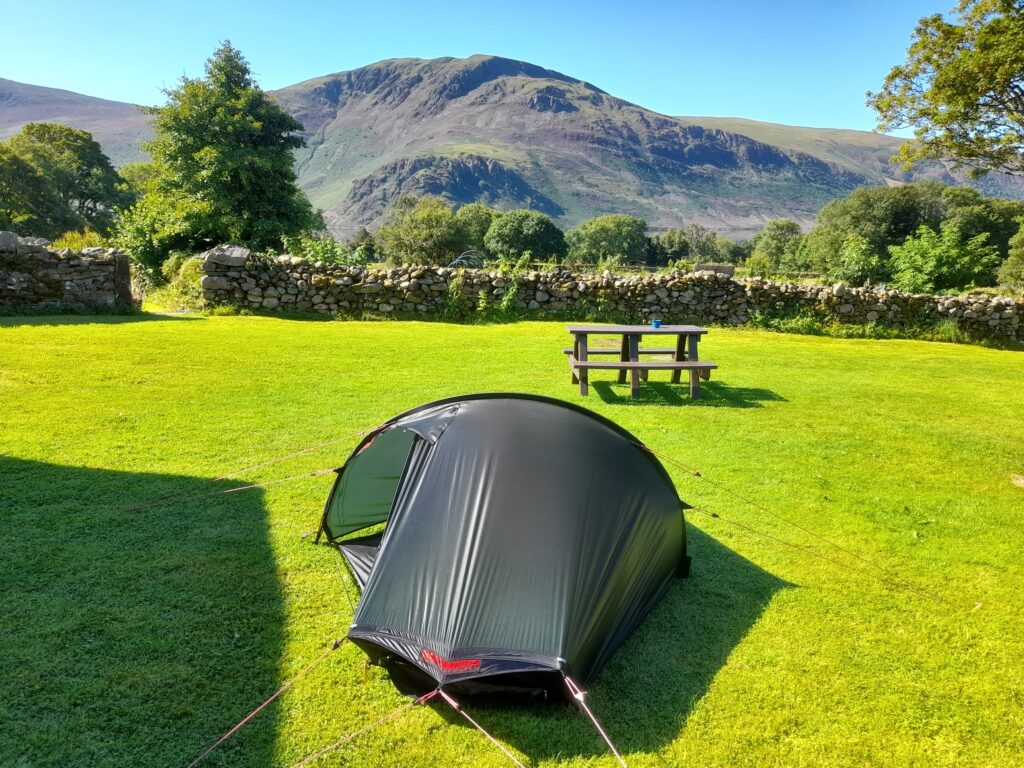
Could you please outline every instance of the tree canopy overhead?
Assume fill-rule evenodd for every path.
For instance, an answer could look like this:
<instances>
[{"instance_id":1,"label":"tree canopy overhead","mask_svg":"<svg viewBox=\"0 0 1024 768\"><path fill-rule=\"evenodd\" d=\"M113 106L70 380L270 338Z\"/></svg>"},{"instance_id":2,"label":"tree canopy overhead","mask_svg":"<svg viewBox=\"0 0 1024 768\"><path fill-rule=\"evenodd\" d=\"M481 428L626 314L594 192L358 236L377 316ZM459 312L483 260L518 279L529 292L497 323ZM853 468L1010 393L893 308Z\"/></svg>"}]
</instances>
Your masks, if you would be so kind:
<instances>
[{"instance_id":1,"label":"tree canopy overhead","mask_svg":"<svg viewBox=\"0 0 1024 768\"><path fill-rule=\"evenodd\" d=\"M167 92L168 105L153 110L156 138L143 147L154 157L154 177L140 203L123 219L122 235L125 245L156 262L172 248L198 249L216 243L237 243L260 249L281 246L281 238L321 226L305 194L297 188L292 151L304 145L302 125L272 100L256 85L245 58L228 42L224 42L207 62L204 79L183 78L178 87Z\"/></svg>"},{"instance_id":2,"label":"tree canopy overhead","mask_svg":"<svg viewBox=\"0 0 1024 768\"><path fill-rule=\"evenodd\" d=\"M908 166L918 159L949 159L975 176L992 171L1024 175L1024 0L961 0L949 20L939 13L919 20L904 64L892 68L879 92L868 94L868 103L878 112L878 129L913 128L915 138L902 146L896 157Z\"/></svg>"}]
</instances>

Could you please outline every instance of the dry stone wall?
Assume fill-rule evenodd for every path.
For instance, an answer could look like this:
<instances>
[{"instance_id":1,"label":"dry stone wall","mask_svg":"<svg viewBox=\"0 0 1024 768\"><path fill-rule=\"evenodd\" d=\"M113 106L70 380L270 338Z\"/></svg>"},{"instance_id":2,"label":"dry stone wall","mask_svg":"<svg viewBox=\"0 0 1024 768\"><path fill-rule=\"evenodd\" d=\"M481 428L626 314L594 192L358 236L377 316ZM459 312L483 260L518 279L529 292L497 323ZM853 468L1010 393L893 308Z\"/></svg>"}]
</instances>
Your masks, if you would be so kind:
<instances>
[{"instance_id":1,"label":"dry stone wall","mask_svg":"<svg viewBox=\"0 0 1024 768\"><path fill-rule=\"evenodd\" d=\"M38 238L22 238L10 232L0 231L0 307L10 310L54 309L63 308L86 309L96 308L109 309L133 306L129 257L121 251L101 248L88 248L76 253L66 249L53 251L48 241Z\"/></svg>"},{"instance_id":2,"label":"dry stone wall","mask_svg":"<svg viewBox=\"0 0 1024 768\"><path fill-rule=\"evenodd\" d=\"M203 292L208 306L231 305L273 312L316 312L326 314L440 313L451 302L453 293L475 307L482 295L489 304L498 305L509 290L516 290L512 305L523 313L544 316L587 313L645 323L651 320L726 325L746 324L754 314L780 315L804 312L824 320L852 323L880 322L896 328L924 325L951 317L970 336L1012 343L1024 343L1024 300L984 295L940 296L908 294L882 288L781 284L758 279L738 279L712 272L656 274L627 276L575 274L567 271L528 272L515 276L484 270L459 270L437 267L403 267L388 269L326 265L287 255L271 258L257 256L240 247L218 247L203 254Z\"/></svg>"}]
</instances>

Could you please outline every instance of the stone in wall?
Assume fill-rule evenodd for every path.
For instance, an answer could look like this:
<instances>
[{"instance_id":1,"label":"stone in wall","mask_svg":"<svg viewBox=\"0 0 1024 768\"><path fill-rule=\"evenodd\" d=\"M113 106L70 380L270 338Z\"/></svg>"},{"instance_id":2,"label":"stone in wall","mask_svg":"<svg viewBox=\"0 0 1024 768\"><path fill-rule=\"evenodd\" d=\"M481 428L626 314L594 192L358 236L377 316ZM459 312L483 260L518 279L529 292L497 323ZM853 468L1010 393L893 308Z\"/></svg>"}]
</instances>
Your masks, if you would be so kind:
<instances>
[{"instance_id":1,"label":"stone in wall","mask_svg":"<svg viewBox=\"0 0 1024 768\"><path fill-rule=\"evenodd\" d=\"M244 248L220 247L203 254L203 286L205 300L211 306L227 304L267 311L298 311L337 314L439 313L445 308L450 284L459 280L465 302L475 307L482 296L491 305L500 303L507 290L515 290L514 307L524 312L544 316L589 312L645 323L657 319L668 322L726 325L746 324L755 313L771 315L804 312L825 321L848 323L878 322L895 327L917 326L951 317L968 334L1008 342L1023 342L1024 300L984 295L942 296L907 294L881 287L865 288L777 283L758 278L738 279L711 271L616 276L606 271L598 275L558 270L547 272L530 271L514 277L488 270L455 270L442 267L399 267L388 269L326 265L287 255L270 258L254 255Z\"/></svg>"}]
</instances>

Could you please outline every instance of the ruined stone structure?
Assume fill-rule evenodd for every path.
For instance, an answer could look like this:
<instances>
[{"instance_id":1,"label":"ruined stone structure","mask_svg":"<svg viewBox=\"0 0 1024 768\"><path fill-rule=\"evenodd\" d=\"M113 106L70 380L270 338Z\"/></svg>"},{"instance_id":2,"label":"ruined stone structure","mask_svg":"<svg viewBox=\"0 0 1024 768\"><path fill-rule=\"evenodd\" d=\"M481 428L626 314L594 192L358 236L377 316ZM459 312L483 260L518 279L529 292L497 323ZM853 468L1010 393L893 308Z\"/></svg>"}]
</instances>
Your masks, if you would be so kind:
<instances>
[{"instance_id":1,"label":"ruined stone structure","mask_svg":"<svg viewBox=\"0 0 1024 768\"><path fill-rule=\"evenodd\" d=\"M129 308L133 306L129 257L121 251L101 248L88 248L78 252L52 250L49 241L37 238L22 238L10 232L0 232L0 307L13 310L58 309L102 309Z\"/></svg>"}]
</instances>

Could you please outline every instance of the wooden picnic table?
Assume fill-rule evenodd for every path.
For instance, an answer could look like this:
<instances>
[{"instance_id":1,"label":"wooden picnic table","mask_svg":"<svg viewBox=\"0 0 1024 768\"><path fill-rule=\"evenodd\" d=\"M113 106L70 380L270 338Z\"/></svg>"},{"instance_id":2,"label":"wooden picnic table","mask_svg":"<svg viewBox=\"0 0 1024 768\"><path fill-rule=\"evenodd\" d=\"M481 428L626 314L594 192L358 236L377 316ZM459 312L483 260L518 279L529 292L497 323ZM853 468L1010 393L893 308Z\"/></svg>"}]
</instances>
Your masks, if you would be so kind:
<instances>
[{"instance_id":1,"label":"wooden picnic table","mask_svg":"<svg viewBox=\"0 0 1024 768\"><path fill-rule=\"evenodd\" d=\"M618 383L625 383L627 371L631 378L631 396L638 397L641 379L646 381L650 370L671 370L671 383L679 383L683 370L689 371L691 398L700 397L700 379L710 379L710 371L717 367L713 362L700 360L698 350L700 338L708 332L705 328L692 325L662 325L656 328L650 325L570 325L567 329L574 339L573 346L562 351L568 355L573 383L579 383L581 395L588 395L589 370L600 369L618 370ZM640 342L644 336L676 336L675 348L640 348ZM622 337L618 347L590 347L588 342L591 335L609 335ZM671 360L640 360L640 355L672 356ZM591 360L592 355L618 355L618 360Z\"/></svg>"}]
</instances>

